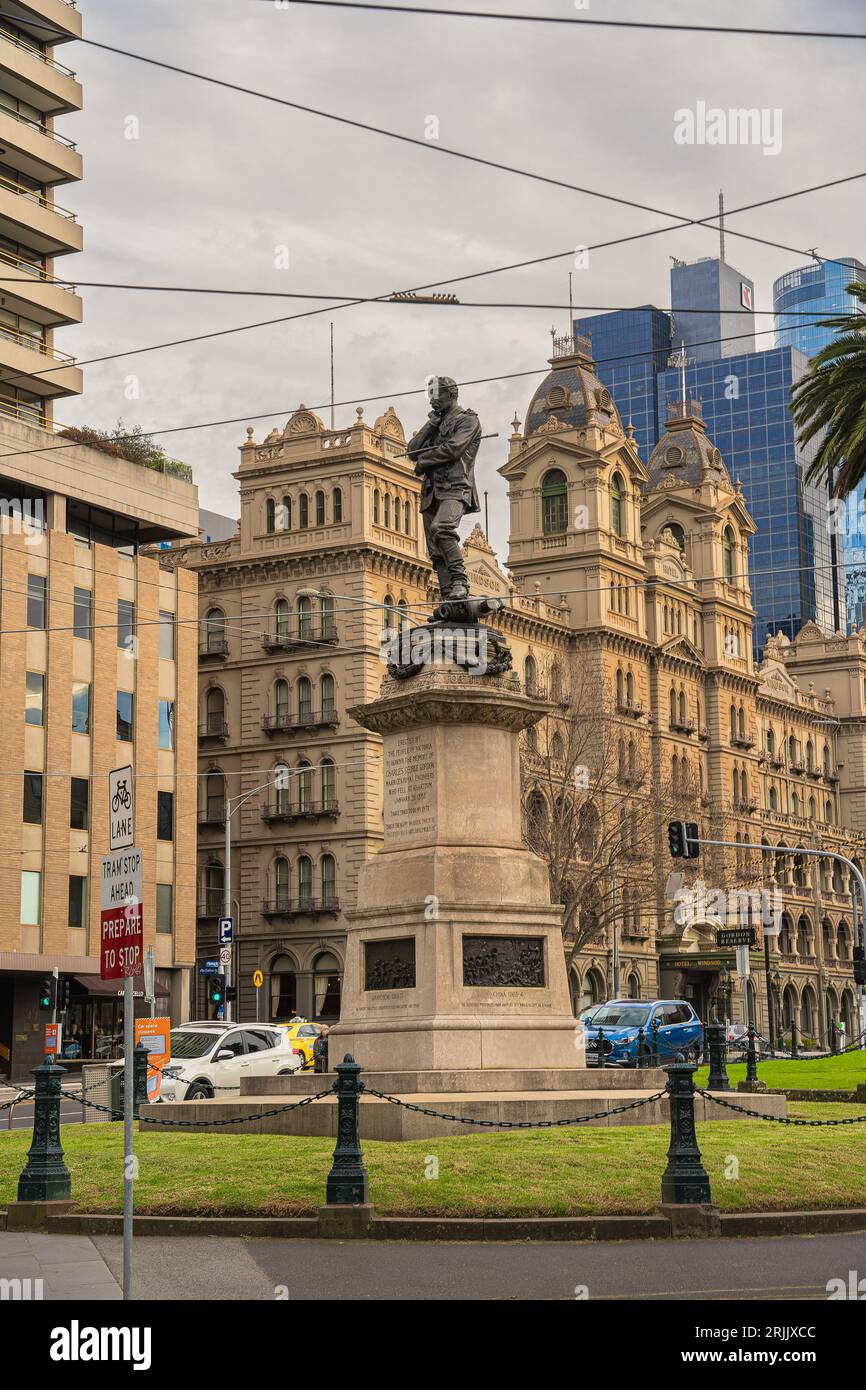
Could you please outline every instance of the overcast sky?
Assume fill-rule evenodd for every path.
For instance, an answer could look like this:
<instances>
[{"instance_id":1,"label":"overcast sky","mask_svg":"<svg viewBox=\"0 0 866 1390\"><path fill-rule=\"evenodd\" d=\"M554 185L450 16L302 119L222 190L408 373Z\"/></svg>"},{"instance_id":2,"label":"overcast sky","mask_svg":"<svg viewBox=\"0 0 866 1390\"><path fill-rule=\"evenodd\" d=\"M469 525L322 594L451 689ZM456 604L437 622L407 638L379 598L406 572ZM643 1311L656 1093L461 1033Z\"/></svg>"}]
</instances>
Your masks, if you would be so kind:
<instances>
[{"instance_id":1,"label":"overcast sky","mask_svg":"<svg viewBox=\"0 0 866 1390\"><path fill-rule=\"evenodd\" d=\"M618 31L291 6L283 11L268 0L79 0L85 36L423 140L436 116L440 144L689 217L714 215L720 187L730 208L866 169L862 99L866 43ZM85 254L58 262L58 273L99 280L322 294L377 295L662 226L667 218L490 169L278 106L85 46L68 44L59 54L84 85L85 111L59 123L85 154L84 183L59 190L59 201L78 210L85 232ZM57 405L60 420L108 427L120 416L149 430L242 416L239 425L158 436L166 451L193 464L203 506L235 515L237 450L249 419L259 439L302 401L327 416L329 320L335 323L337 401L363 399L371 420L392 400L409 431L427 414L423 394L399 398L437 371L464 380L545 368L552 325L565 332L566 310L439 308L361 306L86 368L84 397ZM288 300L84 289L85 323L58 335L59 345L83 358L322 307ZM588 11L564 0L474 0L470 7L584 16L862 31L863 1L727 0L591 1ZM669 305L669 259L718 254L717 232L693 228L590 254L589 267L573 275L576 306ZM729 227L828 255L865 255L866 180L732 218ZM479 482L491 495L491 540L502 552L508 531L504 485L498 477L514 412L522 418L539 376L464 388L460 396L500 438L481 445ZM767 156L759 145L688 146L674 142L674 113L702 101L713 107L782 110L782 150ZM569 259L455 286L462 299L566 304ZM755 280L757 309L771 308L772 281L802 258L729 237L726 259ZM139 400L125 399L131 373L138 377ZM338 426L355 419L352 405L337 410ZM274 265L283 246L289 250L289 269ZM137 117L139 139L125 138Z\"/></svg>"}]
</instances>

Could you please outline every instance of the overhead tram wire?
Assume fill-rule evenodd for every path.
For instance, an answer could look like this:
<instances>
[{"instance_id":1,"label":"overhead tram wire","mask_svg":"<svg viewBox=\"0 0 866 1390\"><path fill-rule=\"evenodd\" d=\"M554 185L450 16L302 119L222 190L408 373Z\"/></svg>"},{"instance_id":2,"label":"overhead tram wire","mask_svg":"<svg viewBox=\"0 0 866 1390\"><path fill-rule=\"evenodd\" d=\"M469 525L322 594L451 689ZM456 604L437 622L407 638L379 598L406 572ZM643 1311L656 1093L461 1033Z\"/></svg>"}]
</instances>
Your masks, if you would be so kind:
<instances>
[{"instance_id":1,"label":"overhead tram wire","mask_svg":"<svg viewBox=\"0 0 866 1390\"><path fill-rule=\"evenodd\" d=\"M661 22L602 19L574 19L563 16L536 15L505 12L449 9L442 7L377 3L373 0L290 0L287 10L294 5L387 13L422 16L551 24L576 28L588 27L743 36L843 40L865 40L866 33L846 31L794 30L736 26L703 25L674 22ZM273 6L273 0L265 1Z\"/></svg>"},{"instance_id":2,"label":"overhead tram wire","mask_svg":"<svg viewBox=\"0 0 866 1390\"><path fill-rule=\"evenodd\" d=\"M270 419L290 412L295 408L283 406L269 411L172 427L141 429L148 437L189 432L200 429L222 427ZM423 386L353 398L333 403L335 408L374 404L424 394ZM457 384L462 387L487 384L547 374L551 370L548 364L543 367L464 380ZM47 453L81 445L79 440L67 440L59 444L0 453L0 459ZM704 346L742 340L773 333L776 329L769 327L744 333L697 341L689 346ZM612 355L594 359L597 364L628 361L653 356L653 350ZM329 409L332 403L328 401L308 408L314 411ZM802 327L819 324L823 319L805 320Z\"/></svg>"}]
</instances>

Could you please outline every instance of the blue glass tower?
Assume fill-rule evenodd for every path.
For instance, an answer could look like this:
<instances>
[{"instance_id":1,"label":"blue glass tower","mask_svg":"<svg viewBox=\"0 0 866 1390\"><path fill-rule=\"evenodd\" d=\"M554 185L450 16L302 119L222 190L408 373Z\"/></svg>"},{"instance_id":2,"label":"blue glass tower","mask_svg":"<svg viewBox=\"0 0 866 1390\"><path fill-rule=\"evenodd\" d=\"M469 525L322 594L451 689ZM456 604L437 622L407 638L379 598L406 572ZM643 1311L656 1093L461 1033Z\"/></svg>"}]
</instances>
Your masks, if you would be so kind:
<instances>
[{"instance_id":1,"label":"blue glass tower","mask_svg":"<svg viewBox=\"0 0 866 1390\"><path fill-rule=\"evenodd\" d=\"M792 345L810 359L832 339L832 332L809 321L863 311L861 307L847 291L848 284L855 280L866 281L866 267L854 257L844 257L837 260L798 267L776 280L773 287L773 304L777 343ZM830 508L829 521L834 547L841 562L847 619L860 627L866 622L866 497L866 484L861 484L842 508Z\"/></svg>"},{"instance_id":2,"label":"blue glass tower","mask_svg":"<svg viewBox=\"0 0 866 1390\"><path fill-rule=\"evenodd\" d=\"M656 378L666 368L672 345L672 325L670 315L651 305L574 319L574 335L591 337L593 358L600 378L611 392L624 423L632 422L641 458L646 459L663 431L665 416L659 417Z\"/></svg>"}]
</instances>

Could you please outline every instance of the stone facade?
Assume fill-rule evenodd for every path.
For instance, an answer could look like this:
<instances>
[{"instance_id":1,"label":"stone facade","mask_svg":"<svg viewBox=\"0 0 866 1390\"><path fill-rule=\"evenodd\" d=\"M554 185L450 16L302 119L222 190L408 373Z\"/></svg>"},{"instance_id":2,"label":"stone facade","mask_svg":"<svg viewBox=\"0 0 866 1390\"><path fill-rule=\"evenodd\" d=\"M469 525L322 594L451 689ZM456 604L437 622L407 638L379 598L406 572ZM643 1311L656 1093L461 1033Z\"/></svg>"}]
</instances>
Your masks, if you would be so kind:
<instances>
[{"instance_id":1,"label":"stone facade","mask_svg":"<svg viewBox=\"0 0 866 1390\"><path fill-rule=\"evenodd\" d=\"M741 493L706 433L698 402L675 402L664 438L644 462L594 369L587 344L565 340L530 405L524 430L516 418L504 467L511 517L508 568L503 568L477 525L465 545L471 592L507 600L497 624L512 648L515 668L528 693L550 694L550 682L575 659L588 676L598 716L620 754L622 772L593 809L603 823L644 818L670 803L710 838L732 841L732 851L706 851L685 878L697 907L684 922L666 891L668 848L660 830L653 853L658 871L650 891L624 852L616 868L621 994L688 996L704 1015L715 1003L734 1021L744 1018L743 983L732 974L733 956L715 950L715 924L701 910L700 884L729 894L777 885L780 933L772 939L770 974L778 1008L810 1034L825 1036L829 1015L854 1030L851 895L830 862L760 855L755 845L836 849L859 858L866 814L866 633L826 637L810 624L793 643L774 638L759 669L752 658L748 544L754 528ZM375 422L332 431L302 406L283 429L241 447L239 534L217 545L180 547L163 561L199 570L205 647L200 658L200 768L202 779L198 955L212 955L221 900L226 795L251 794L232 818L234 899L239 910L240 1018L255 1017L252 969L266 975L262 1015L283 1016L291 1008L316 1018L335 1018L344 957L345 913L354 907L359 869L382 844L380 740L348 718L347 708L376 699L384 673L379 634L399 606L422 622L434 595L417 514L418 482L403 456L404 431L392 408ZM571 962L574 1008L613 989L610 923ZM766 980L761 949L753 953L751 981L758 1025L767 1028ZM536 764L547 748L524 747L525 795L546 794ZM632 745L646 758L641 775L628 776ZM288 791L254 789L277 778L288 767Z\"/></svg>"}]
</instances>

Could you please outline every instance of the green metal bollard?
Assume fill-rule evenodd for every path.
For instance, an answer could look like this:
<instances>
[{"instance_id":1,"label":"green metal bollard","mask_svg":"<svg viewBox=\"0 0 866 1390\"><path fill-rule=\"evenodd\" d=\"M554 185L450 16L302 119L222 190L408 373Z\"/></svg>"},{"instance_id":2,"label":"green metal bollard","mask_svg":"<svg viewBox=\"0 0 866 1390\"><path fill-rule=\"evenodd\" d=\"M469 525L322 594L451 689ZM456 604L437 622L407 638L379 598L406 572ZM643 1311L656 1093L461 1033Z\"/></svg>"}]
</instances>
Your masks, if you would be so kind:
<instances>
[{"instance_id":1,"label":"green metal bollard","mask_svg":"<svg viewBox=\"0 0 866 1390\"><path fill-rule=\"evenodd\" d=\"M342 1063L336 1065L337 1080L334 1084L338 1103L337 1130L337 1143L333 1156L333 1164L326 1183L326 1202L328 1206L353 1206L369 1204L369 1179L364 1166L359 1134L359 1098L364 1086L360 1079L361 1067L350 1054L346 1054Z\"/></svg>"},{"instance_id":2,"label":"green metal bollard","mask_svg":"<svg viewBox=\"0 0 866 1390\"><path fill-rule=\"evenodd\" d=\"M702 1164L695 1129L694 1100L695 1091L693 1078L696 1067L690 1063L673 1063L666 1068L668 1077L666 1089L669 1099L671 1133L667 1167L662 1178L661 1193L663 1203L678 1204L702 1204L711 1202L710 1179Z\"/></svg>"},{"instance_id":3,"label":"green metal bollard","mask_svg":"<svg viewBox=\"0 0 866 1390\"><path fill-rule=\"evenodd\" d=\"M829 1043L829 1048L831 1055L836 1055L837 1051L837 1036L836 1031L835 1016L831 1014L828 1021Z\"/></svg>"},{"instance_id":4,"label":"green metal bollard","mask_svg":"<svg viewBox=\"0 0 866 1390\"><path fill-rule=\"evenodd\" d=\"M66 1072L50 1055L46 1062L32 1071L35 1081L33 1136L25 1167L19 1177L18 1202L38 1202L64 1200L71 1198L71 1176L65 1165L60 1135L61 1089Z\"/></svg>"},{"instance_id":5,"label":"green metal bollard","mask_svg":"<svg viewBox=\"0 0 866 1390\"><path fill-rule=\"evenodd\" d=\"M707 1089L711 1091L729 1091L731 1086L726 1069L726 1029L724 1024L715 1021L706 1025L705 1031L709 1054L709 1075L707 1085Z\"/></svg>"},{"instance_id":6,"label":"green metal bollard","mask_svg":"<svg viewBox=\"0 0 866 1390\"><path fill-rule=\"evenodd\" d=\"M605 1040L602 1028L599 1026L597 1036L598 1062L599 1067L604 1069L606 1065L604 1044Z\"/></svg>"},{"instance_id":7,"label":"green metal bollard","mask_svg":"<svg viewBox=\"0 0 866 1390\"><path fill-rule=\"evenodd\" d=\"M796 1021L792 1016L791 1027L791 1059L797 1059L798 1055L797 1032L797 1026Z\"/></svg>"},{"instance_id":8,"label":"green metal bollard","mask_svg":"<svg viewBox=\"0 0 866 1390\"><path fill-rule=\"evenodd\" d=\"M757 1055L755 1039L756 1033L754 1026L750 1024L747 1030L747 1059L746 1082L751 1085L758 1082L757 1063Z\"/></svg>"},{"instance_id":9,"label":"green metal bollard","mask_svg":"<svg viewBox=\"0 0 866 1390\"><path fill-rule=\"evenodd\" d=\"M659 1053L658 1034L660 1025L658 1019L654 1018L651 1024L652 1037L651 1064L657 1068L661 1061Z\"/></svg>"}]
</instances>

